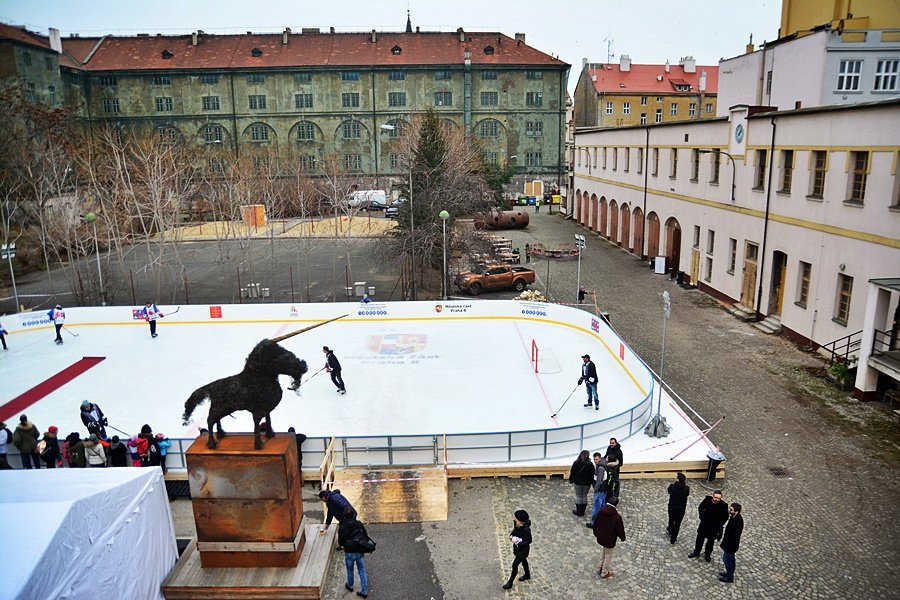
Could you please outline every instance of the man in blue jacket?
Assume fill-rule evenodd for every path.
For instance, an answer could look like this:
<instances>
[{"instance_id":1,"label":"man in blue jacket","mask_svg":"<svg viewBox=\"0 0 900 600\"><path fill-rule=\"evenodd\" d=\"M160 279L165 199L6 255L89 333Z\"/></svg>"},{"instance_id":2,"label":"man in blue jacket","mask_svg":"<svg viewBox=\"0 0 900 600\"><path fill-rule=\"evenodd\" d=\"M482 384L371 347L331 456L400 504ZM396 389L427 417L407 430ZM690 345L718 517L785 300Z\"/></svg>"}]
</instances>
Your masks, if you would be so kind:
<instances>
[{"instance_id":1,"label":"man in blue jacket","mask_svg":"<svg viewBox=\"0 0 900 600\"><path fill-rule=\"evenodd\" d=\"M350 502L341 494L339 489L327 490L319 491L319 497L326 505L326 519L321 531L323 534L328 528L335 517L339 523L343 521L346 508L352 506Z\"/></svg>"}]
</instances>

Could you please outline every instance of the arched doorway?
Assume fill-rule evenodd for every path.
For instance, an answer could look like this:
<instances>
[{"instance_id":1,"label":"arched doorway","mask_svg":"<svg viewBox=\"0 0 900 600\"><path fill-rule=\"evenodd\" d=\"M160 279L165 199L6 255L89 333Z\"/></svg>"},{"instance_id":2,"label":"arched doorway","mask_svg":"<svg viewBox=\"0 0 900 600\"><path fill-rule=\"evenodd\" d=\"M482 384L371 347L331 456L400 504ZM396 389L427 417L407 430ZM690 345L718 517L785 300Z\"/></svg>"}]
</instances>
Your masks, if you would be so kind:
<instances>
[{"instance_id":1,"label":"arched doorway","mask_svg":"<svg viewBox=\"0 0 900 600\"><path fill-rule=\"evenodd\" d=\"M583 192L582 212L580 216L579 222L582 226L586 226L587 224L588 217L590 205L589 203L590 201L589 196L587 191Z\"/></svg>"},{"instance_id":2,"label":"arched doorway","mask_svg":"<svg viewBox=\"0 0 900 600\"><path fill-rule=\"evenodd\" d=\"M596 195L591 195L591 214L589 226L590 230L596 233L598 225L598 213L599 203L598 199Z\"/></svg>"},{"instance_id":3,"label":"arched doorway","mask_svg":"<svg viewBox=\"0 0 900 600\"><path fill-rule=\"evenodd\" d=\"M577 220L578 216L581 211L582 193L580 190L576 190L574 198L574 210L572 216Z\"/></svg>"},{"instance_id":4,"label":"arched doorway","mask_svg":"<svg viewBox=\"0 0 900 600\"><path fill-rule=\"evenodd\" d=\"M620 210L621 214L622 230L620 245L627 250L631 250L630 239L630 223L631 215L630 208L627 204L623 204Z\"/></svg>"},{"instance_id":5,"label":"arched doorway","mask_svg":"<svg viewBox=\"0 0 900 600\"><path fill-rule=\"evenodd\" d=\"M609 208L610 218L610 226L608 239L618 244L618 218L619 214L618 209L618 205L615 200L611 200Z\"/></svg>"},{"instance_id":6,"label":"arched doorway","mask_svg":"<svg viewBox=\"0 0 900 600\"><path fill-rule=\"evenodd\" d=\"M648 256L651 258L659 257L660 225L659 216L654 212L650 212L647 217L649 234L648 232Z\"/></svg>"},{"instance_id":7,"label":"arched doorway","mask_svg":"<svg viewBox=\"0 0 900 600\"><path fill-rule=\"evenodd\" d=\"M677 273L680 269L681 234L682 234L680 225L675 217L670 217L666 222L666 254L668 266L672 274Z\"/></svg>"},{"instance_id":8,"label":"arched doorway","mask_svg":"<svg viewBox=\"0 0 900 600\"><path fill-rule=\"evenodd\" d=\"M632 247L632 251L641 258L644 258L643 249L643 236L644 226L643 213L640 207L636 207L633 211L633 220L634 242Z\"/></svg>"},{"instance_id":9,"label":"arched doorway","mask_svg":"<svg viewBox=\"0 0 900 600\"><path fill-rule=\"evenodd\" d=\"M600 226L598 232L601 236L607 237L608 208L608 204L605 197L601 197L600 202Z\"/></svg>"}]
</instances>

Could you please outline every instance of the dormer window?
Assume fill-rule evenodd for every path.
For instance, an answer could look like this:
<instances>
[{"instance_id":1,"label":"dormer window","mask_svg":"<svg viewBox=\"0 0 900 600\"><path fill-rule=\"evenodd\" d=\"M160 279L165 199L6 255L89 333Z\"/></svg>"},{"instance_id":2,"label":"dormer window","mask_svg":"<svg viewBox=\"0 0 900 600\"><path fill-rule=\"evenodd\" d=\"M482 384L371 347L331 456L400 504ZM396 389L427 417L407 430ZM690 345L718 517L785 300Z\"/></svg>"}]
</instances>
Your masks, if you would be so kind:
<instances>
[{"instance_id":1,"label":"dormer window","mask_svg":"<svg viewBox=\"0 0 900 600\"><path fill-rule=\"evenodd\" d=\"M163 50L161 54L162 58L167 60L173 58L174 54L170 51L166 49L167 50Z\"/></svg>"},{"instance_id":2,"label":"dormer window","mask_svg":"<svg viewBox=\"0 0 900 600\"><path fill-rule=\"evenodd\" d=\"M251 55L254 57L258 57L262 55L264 53L259 48L255 47L251 50Z\"/></svg>"},{"instance_id":3,"label":"dormer window","mask_svg":"<svg viewBox=\"0 0 900 600\"><path fill-rule=\"evenodd\" d=\"M490 45L489 45L484 48L484 54L487 55L493 55L494 53L494 47Z\"/></svg>"},{"instance_id":4,"label":"dormer window","mask_svg":"<svg viewBox=\"0 0 900 600\"><path fill-rule=\"evenodd\" d=\"M395 45L395 46L391 48L391 53L394 55L399 55L402 53L402 49L399 45Z\"/></svg>"}]
</instances>

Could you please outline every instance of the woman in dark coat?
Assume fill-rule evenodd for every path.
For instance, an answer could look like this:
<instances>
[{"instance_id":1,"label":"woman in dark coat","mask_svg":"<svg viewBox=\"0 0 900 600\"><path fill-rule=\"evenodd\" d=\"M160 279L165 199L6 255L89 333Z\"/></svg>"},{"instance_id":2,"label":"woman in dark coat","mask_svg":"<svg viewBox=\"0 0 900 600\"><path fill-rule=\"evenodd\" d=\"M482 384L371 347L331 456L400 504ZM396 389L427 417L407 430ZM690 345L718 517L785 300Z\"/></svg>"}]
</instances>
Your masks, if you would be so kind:
<instances>
[{"instance_id":1,"label":"woman in dark coat","mask_svg":"<svg viewBox=\"0 0 900 600\"><path fill-rule=\"evenodd\" d=\"M590 454L588 450L582 450L575 462L574 462L570 471L569 482L574 485L576 501L575 508L572 512L577 516L584 516L587 503L587 495L592 486L594 479L595 467L590 458Z\"/></svg>"},{"instance_id":2,"label":"woman in dark coat","mask_svg":"<svg viewBox=\"0 0 900 600\"><path fill-rule=\"evenodd\" d=\"M510 534L509 538L513 544L514 561L511 570L510 578L502 587L507 590L512 588L514 579L518 573L518 569L520 564L524 567L524 574L519 578L519 582L531 579L529 565L527 559L529 555L532 541L531 528L530 530L531 522L528 513L521 509L514 512L514 527Z\"/></svg>"},{"instance_id":3,"label":"woman in dark coat","mask_svg":"<svg viewBox=\"0 0 900 600\"><path fill-rule=\"evenodd\" d=\"M58 428L55 426L50 426L48 430L43 437L47 450L40 456L45 463L47 468L55 468L61 457L61 450L58 438Z\"/></svg>"}]
</instances>

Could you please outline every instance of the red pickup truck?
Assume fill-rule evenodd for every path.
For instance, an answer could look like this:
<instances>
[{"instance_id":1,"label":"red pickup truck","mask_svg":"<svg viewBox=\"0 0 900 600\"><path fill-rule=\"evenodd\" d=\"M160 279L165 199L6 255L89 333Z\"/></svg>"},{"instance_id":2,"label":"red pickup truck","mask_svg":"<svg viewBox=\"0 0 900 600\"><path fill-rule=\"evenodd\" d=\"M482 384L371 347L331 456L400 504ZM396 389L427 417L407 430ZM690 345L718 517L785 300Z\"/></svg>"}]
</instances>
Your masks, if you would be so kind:
<instances>
[{"instance_id":1,"label":"red pickup truck","mask_svg":"<svg viewBox=\"0 0 900 600\"><path fill-rule=\"evenodd\" d=\"M475 297L484 290L511 289L520 292L526 289L527 285L535 282L535 271L524 267L501 264L491 264L475 271L463 272L456 276L455 284L462 291L466 291Z\"/></svg>"}]
</instances>

